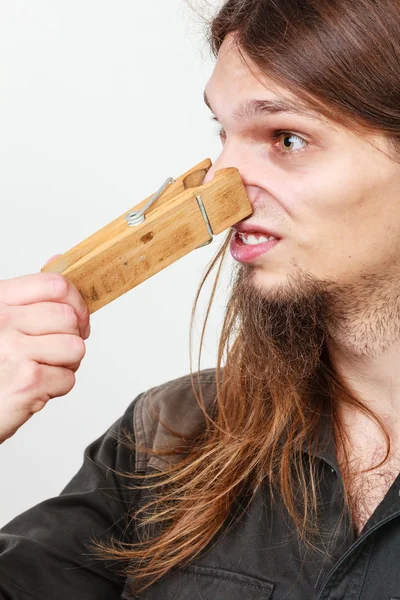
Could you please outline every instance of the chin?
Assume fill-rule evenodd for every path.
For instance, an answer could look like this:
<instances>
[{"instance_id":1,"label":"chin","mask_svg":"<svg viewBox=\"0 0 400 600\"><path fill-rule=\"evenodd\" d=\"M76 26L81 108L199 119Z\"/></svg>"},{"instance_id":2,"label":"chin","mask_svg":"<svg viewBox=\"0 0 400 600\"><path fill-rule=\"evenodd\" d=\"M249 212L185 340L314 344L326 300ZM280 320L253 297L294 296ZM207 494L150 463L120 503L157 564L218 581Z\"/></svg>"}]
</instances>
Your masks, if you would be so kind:
<instances>
[{"instance_id":1,"label":"chin","mask_svg":"<svg viewBox=\"0 0 400 600\"><path fill-rule=\"evenodd\" d=\"M258 289L267 291L277 287L286 288L288 285L288 278L286 273L281 272L277 272L270 268L265 265L257 265L252 265L253 269L252 276L252 280L254 284Z\"/></svg>"}]
</instances>

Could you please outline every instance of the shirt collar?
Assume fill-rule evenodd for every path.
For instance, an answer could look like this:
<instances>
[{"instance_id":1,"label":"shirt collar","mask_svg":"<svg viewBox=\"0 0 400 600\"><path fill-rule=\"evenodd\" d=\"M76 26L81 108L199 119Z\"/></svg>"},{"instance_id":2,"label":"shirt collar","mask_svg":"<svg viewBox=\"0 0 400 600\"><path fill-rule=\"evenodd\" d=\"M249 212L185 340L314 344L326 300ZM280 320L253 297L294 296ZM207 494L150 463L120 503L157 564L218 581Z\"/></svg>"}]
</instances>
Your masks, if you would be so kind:
<instances>
[{"instance_id":1,"label":"shirt collar","mask_svg":"<svg viewBox=\"0 0 400 600\"><path fill-rule=\"evenodd\" d=\"M312 457L321 459L325 462L339 475L339 467L337 459L336 447L333 432L333 428L332 417L327 414L322 414L319 435L317 439L306 448L303 450Z\"/></svg>"}]
</instances>

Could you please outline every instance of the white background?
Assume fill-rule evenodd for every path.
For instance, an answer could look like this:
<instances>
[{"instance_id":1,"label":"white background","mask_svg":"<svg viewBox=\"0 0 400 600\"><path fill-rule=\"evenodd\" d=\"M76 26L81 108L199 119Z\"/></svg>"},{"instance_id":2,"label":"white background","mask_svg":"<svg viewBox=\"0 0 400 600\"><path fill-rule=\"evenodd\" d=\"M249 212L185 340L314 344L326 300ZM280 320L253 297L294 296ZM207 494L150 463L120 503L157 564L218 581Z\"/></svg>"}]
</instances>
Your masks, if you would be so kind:
<instances>
[{"instance_id":1,"label":"white background","mask_svg":"<svg viewBox=\"0 0 400 600\"><path fill-rule=\"evenodd\" d=\"M176 177L207 157L215 160L221 146L202 96L214 63L206 43L203 22L182 0L127 1L83 0L0 0L0 185L1 207L0 230L0 280L38 272L52 255L66 251L154 192L168 176ZM84 448L111 426L141 391L189 372L189 322L196 291L206 267L224 239L223 233L209 246L192 253L92 315L92 332L74 389L66 396L51 400L45 409L29 420L15 436L0 446L1 479L0 502L0 526L43 499L57 495L81 465ZM228 290L226 276L211 315L201 368L215 367L218 332L221 324ZM199 332L212 284L202 294L196 324Z\"/></svg>"}]
</instances>

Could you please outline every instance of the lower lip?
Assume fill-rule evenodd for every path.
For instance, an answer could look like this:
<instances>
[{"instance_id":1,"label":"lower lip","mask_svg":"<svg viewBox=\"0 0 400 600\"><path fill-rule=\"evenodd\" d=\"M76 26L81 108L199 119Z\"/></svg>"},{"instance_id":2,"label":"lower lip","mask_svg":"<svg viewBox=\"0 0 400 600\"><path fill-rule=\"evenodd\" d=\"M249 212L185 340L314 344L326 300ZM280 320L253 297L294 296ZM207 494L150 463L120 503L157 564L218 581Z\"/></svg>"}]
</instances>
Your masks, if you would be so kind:
<instances>
[{"instance_id":1,"label":"lower lip","mask_svg":"<svg viewBox=\"0 0 400 600\"><path fill-rule=\"evenodd\" d=\"M273 247L277 245L280 240L278 239L267 242L263 242L256 245L246 245L241 239L237 231L232 238L230 244L230 250L232 257L236 260L240 262L249 262L255 259L271 249Z\"/></svg>"}]
</instances>

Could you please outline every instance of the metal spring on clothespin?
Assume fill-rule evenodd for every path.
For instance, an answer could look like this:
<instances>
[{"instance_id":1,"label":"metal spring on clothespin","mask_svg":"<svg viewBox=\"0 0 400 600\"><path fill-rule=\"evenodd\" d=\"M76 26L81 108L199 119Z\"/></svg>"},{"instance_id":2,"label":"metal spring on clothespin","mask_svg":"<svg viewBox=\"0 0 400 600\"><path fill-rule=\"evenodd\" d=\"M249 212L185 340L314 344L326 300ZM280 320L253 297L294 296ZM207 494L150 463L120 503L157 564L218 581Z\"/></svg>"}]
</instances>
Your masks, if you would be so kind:
<instances>
[{"instance_id":1,"label":"metal spring on clothespin","mask_svg":"<svg viewBox=\"0 0 400 600\"><path fill-rule=\"evenodd\" d=\"M135 226L145 222L145 214L147 211L156 201L162 194L167 187L169 185L175 182L174 178L170 177L166 179L166 180L155 194L150 199L148 203L139 211L132 211L127 214L125 218L129 226ZM196 199L197 201L208 231L210 238L209 240L197 248L199 248L208 245L213 241L213 232L202 199L200 195L196 195Z\"/></svg>"},{"instance_id":2,"label":"metal spring on clothespin","mask_svg":"<svg viewBox=\"0 0 400 600\"><path fill-rule=\"evenodd\" d=\"M135 226L144 222L146 212L162 194L168 185L174 183L175 181L173 178L169 177L163 184L158 191L154 194L146 205L139 211L132 211L127 214L125 218L127 221L129 226Z\"/></svg>"}]
</instances>

